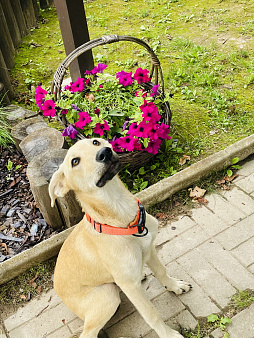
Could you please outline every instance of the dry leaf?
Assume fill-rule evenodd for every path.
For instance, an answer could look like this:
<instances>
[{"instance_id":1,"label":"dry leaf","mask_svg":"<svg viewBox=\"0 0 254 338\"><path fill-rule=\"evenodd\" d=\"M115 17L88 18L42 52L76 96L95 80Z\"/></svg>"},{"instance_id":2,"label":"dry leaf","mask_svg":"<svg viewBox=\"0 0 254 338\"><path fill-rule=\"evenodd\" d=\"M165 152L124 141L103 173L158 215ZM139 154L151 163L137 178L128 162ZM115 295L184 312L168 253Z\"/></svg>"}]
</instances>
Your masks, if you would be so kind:
<instances>
[{"instance_id":1,"label":"dry leaf","mask_svg":"<svg viewBox=\"0 0 254 338\"><path fill-rule=\"evenodd\" d=\"M25 301L26 300L26 296L24 295L20 295L20 298Z\"/></svg>"},{"instance_id":2,"label":"dry leaf","mask_svg":"<svg viewBox=\"0 0 254 338\"><path fill-rule=\"evenodd\" d=\"M86 97L86 99L91 102L94 102L95 100L95 98L93 94L88 94L87 92Z\"/></svg>"},{"instance_id":3,"label":"dry leaf","mask_svg":"<svg viewBox=\"0 0 254 338\"><path fill-rule=\"evenodd\" d=\"M35 288L37 285L35 282L35 281L39 276L39 274L36 274L34 278L29 281L29 284L30 286Z\"/></svg>"},{"instance_id":4,"label":"dry leaf","mask_svg":"<svg viewBox=\"0 0 254 338\"><path fill-rule=\"evenodd\" d=\"M186 155L182 155L184 156L180 158L179 163L180 165L184 165L186 162L190 160L190 156Z\"/></svg>"},{"instance_id":5,"label":"dry leaf","mask_svg":"<svg viewBox=\"0 0 254 338\"><path fill-rule=\"evenodd\" d=\"M215 182L217 183L215 184L220 185L225 183L225 179L222 179Z\"/></svg>"},{"instance_id":6,"label":"dry leaf","mask_svg":"<svg viewBox=\"0 0 254 338\"><path fill-rule=\"evenodd\" d=\"M6 254L8 254L8 249L6 243L0 243L1 247L2 245L6 251Z\"/></svg>"},{"instance_id":7,"label":"dry leaf","mask_svg":"<svg viewBox=\"0 0 254 338\"><path fill-rule=\"evenodd\" d=\"M62 319L63 324L65 325L65 319Z\"/></svg>"},{"instance_id":8,"label":"dry leaf","mask_svg":"<svg viewBox=\"0 0 254 338\"><path fill-rule=\"evenodd\" d=\"M37 293L40 294L41 294L41 285L39 285L36 290Z\"/></svg>"},{"instance_id":9,"label":"dry leaf","mask_svg":"<svg viewBox=\"0 0 254 338\"><path fill-rule=\"evenodd\" d=\"M227 174L224 178L227 182L231 182L232 181L237 177L240 175L236 174L235 174L229 177Z\"/></svg>"},{"instance_id":10,"label":"dry leaf","mask_svg":"<svg viewBox=\"0 0 254 338\"><path fill-rule=\"evenodd\" d=\"M157 213L155 217L160 219L164 219L168 217L169 216L164 213Z\"/></svg>"},{"instance_id":11,"label":"dry leaf","mask_svg":"<svg viewBox=\"0 0 254 338\"><path fill-rule=\"evenodd\" d=\"M195 198L195 197L198 198L203 197L205 195L206 191L205 189L202 189L196 186L194 189L190 188L191 189L187 189L190 191L190 195L188 196Z\"/></svg>"}]
</instances>

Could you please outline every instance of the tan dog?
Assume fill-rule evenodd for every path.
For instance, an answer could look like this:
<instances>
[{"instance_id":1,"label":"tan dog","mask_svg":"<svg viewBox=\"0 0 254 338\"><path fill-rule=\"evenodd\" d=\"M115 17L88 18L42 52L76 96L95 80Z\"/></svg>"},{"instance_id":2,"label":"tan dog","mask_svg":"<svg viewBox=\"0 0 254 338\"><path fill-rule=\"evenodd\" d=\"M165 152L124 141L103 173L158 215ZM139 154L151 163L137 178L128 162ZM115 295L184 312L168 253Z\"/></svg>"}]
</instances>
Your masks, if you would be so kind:
<instances>
[{"instance_id":1,"label":"tan dog","mask_svg":"<svg viewBox=\"0 0 254 338\"><path fill-rule=\"evenodd\" d=\"M190 290L191 285L168 276L165 268L160 262L153 244L158 228L157 219L146 213L146 225L127 227L135 219L142 223L145 215L134 196L129 192L116 174L120 169L118 157L112 150L111 144L102 139L86 139L78 142L69 149L64 161L52 177L49 190L53 206L56 197L63 197L69 190L73 190L83 209L89 216L84 216L83 220L76 226L63 245L59 254L55 270L54 285L56 292L66 305L70 309L84 321L83 331L80 337L96 338L100 330L114 314L120 304L119 287L127 296L154 331L162 338L179 338L183 336L166 325L146 295L141 286L142 271L145 263L149 266L160 283L168 289L178 295ZM120 232L133 231L138 235L137 228L143 237L119 234L115 235L99 232L101 224L108 225ZM92 227L94 219L97 231Z\"/></svg>"}]
</instances>

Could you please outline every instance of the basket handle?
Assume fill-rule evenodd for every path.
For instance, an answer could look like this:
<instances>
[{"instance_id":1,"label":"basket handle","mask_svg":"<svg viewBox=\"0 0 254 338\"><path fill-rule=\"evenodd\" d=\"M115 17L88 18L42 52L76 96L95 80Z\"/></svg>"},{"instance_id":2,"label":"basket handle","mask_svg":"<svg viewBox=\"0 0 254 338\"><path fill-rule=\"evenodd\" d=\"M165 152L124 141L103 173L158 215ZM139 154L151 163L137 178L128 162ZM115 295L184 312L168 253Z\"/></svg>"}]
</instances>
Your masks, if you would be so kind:
<instances>
[{"instance_id":1,"label":"basket handle","mask_svg":"<svg viewBox=\"0 0 254 338\"><path fill-rule=\"evenodd\" d=\"M157 86L158 84L158 75L159 73L162 93L164 96L164 83L162 71L160 64L160 62L158 58L150 46L142 40L134 37L122 35L123 36L113 35L108 35L90 41L80 46L71 52L63 61L59 66L54 75L51 87L51 91L55 96L55 100L60 99L61 88L64 76L70 64L80 55L95 47L120 41L127 41L134 42L146 48L149 53L151 58L152 68L150 74L152 78L153 74L155 72L155 77L154 81Z\"/></svg>"}]
</instances>

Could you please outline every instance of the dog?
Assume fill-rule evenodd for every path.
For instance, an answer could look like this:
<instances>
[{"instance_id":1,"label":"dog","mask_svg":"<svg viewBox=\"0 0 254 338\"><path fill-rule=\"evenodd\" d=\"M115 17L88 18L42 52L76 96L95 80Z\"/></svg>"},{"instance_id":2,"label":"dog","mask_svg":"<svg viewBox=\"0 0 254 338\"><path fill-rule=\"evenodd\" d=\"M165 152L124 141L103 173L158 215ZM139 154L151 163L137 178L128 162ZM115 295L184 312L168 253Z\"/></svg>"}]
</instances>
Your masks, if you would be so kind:
<instances>
[{"instance_id":1,"label":"dog","mask_svg":"<svg viewBox=\"0 0 254 338\"><path fill-rule=\"evenodd\" d=\"M191 285L183 281L177 280L167 275L166 270L159 260L153 243L158 229L158 221L145 211L140 201L135 198L128 190L117 175L121 168L118 155L112 150L112 146L106 140L93 138L79 141L69 149L63 162L53 175L49 187L49 191L52 207L57 197L63 197L69 190L73 190L85 214L84 218L76 226L64 243L59 253L55 269L54 280L54 287L56 292L68 308L84 321L80 338L95 338L107 322L115 313L120 303L119 291L122 290L134 305L144 319L157 334L161 338L179 338L183 336L165 324L141 287L142 272L144 264L148 265L159 282L168 290L178 295L191 290Z\"/></svg>"}]
</instances>

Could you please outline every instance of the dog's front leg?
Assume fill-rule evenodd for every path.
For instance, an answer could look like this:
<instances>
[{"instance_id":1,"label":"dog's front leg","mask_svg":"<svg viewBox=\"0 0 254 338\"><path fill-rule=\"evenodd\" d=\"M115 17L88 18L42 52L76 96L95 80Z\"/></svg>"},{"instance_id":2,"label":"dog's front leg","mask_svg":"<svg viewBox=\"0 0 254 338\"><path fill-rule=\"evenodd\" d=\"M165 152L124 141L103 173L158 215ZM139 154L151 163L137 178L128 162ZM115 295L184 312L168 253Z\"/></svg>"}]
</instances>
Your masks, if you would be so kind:
<instances>
[{"instance_id":1,"label":"dog's front leg","mask_svg":"<svg viewBox=\"0 0 254 338\"><path fill-rule=\"evenodd\" d=\"M164 323L159 314L147 297L144 291L141 286L141 283L137 284L131 283L125 284L117 283L118 285L134 305L139 312L145 320L150 326L156 332L160 338L183 338L183 336L176 331L172 329Z\"/></svg>"},{"instance_id":2,"label":"dog's front leg","mask_svg":"<svg viewBox=\"0 0 254 338\"><path fill-rule=\"evenodd\" d=\"M167 288L167 290L172 291L176 294L178 295L187 292L192 288L191 284L185 282L181 280L178 280L167 275L166 269L159 259L156 251L154 245L151 249L151 251L150 256L147 262L147 264L153 272L155 276L163 286Z\"/></svg>"}]
</instances>

